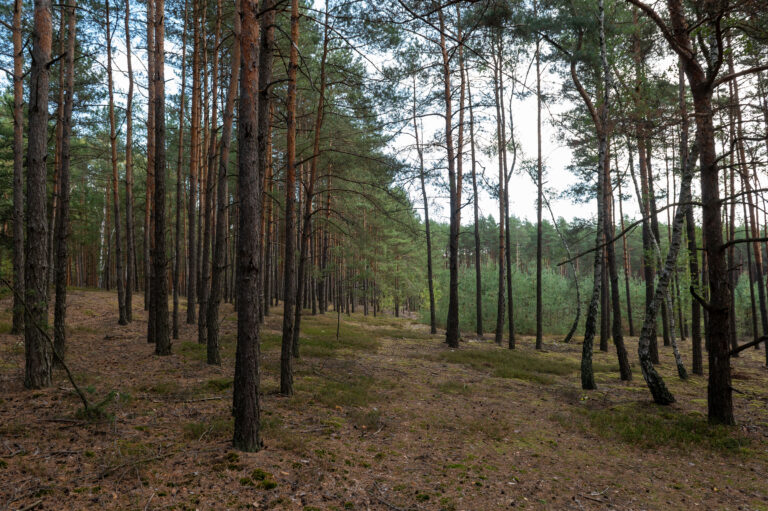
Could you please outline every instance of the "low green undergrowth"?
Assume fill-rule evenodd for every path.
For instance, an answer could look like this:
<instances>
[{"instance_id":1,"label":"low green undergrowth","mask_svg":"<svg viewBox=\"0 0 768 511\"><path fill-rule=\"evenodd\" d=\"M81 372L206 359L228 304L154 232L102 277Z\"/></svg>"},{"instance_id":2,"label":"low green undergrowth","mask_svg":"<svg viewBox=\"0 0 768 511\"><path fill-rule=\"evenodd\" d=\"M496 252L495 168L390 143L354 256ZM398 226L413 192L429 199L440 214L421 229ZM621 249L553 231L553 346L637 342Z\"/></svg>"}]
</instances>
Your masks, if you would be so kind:
<instances>
[{"instance_id":1,"label":"low green undergrowth","mask_svg":"<svg viewBox=\"0 0 768 511\"><path fill-rule=\"evenodd\" d=\"M599 409L578 409L575 415L559 422L569 427L576 425L584 430L605 438L613 439L643 448L671 447L684 449L692 446L696 446L716 451L745 454L749 453L749 439L742 435L738 429L708 423L706 417L699 413L681 411L662 407L649 403L630 403Z\"/></svg>"},{"instance_id":2,"label":"low green undergrowth","mask_svg":"<svg viewBox=\"0 0 768 511\"><path fill-rule=\"evenodd\" d=\"M551 384L555 382L555 376L564 376L569 375L579 370L579 366L576 361L549 354L529 353L518 350L492 349L460 349L440 353L436 358L446 362L465 365L477 370L488 372L497 377L524 380L544 384Z\"/></svg>"}]
</instances>

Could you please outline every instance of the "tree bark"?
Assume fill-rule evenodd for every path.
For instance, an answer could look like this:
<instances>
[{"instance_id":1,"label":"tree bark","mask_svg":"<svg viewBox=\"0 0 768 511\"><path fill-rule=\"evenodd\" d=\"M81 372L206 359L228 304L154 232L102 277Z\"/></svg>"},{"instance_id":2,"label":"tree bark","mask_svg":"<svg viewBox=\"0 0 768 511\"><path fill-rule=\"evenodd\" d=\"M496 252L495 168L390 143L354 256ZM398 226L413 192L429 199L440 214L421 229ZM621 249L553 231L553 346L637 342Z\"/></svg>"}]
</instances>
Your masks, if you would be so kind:
<instances>
[{"instance_id":1,"label":"tree bark","mask_svg":"<svg viewBox=\"0 0 768 511\"><path fill-rule=\"evenodd\" d=\"M13 146L14 161L13 167L13 283L16 291L13 295L13 310L11 334L21 334L24 330L24 306L23 299L25 295L24 272L24 190L23 184L24 172L23 152L24 148L23 91L24 80L23 73L23 61L22 20L23 0L15 0L13 14L13 61L14 65L13 84L13 123L14 127Z\"/></svg>"},{"instance_id":2,"label":"tree bark","mask_svg":"<svg viewBox=\"0 0 768 511\"><path fill-rule=\"evenodd\" d=\"M182 250L183 224L182 220L183 200L183 186L182 169L184 150L184 117L186 82L186 50L188 15L188 0L184 0L184 18L182 32L182 48L181 59L182 65L181 86L179 104L179 119L178 148L176 166L176 186L175 237L173 272L173 301L172 324L172 339L179 339L179 299L180 277L182 258Z\"/></svg>"},{"instance_id":3,"label":"tree bark","mask_svg":"<svg viewBox=\"0 0 768 511\"><path fill-rule=\"evenodd\" d=\"M124 23L128 86L126 104L125 178L126 239L126 275L125 298L125 314L127 322L132 322L132 301L136 277L135 273L136 263L134 224L133 173L133 117L132 112L133 104L134 82L132 66L130 23L130 1L126 0Z\"/></svg>"},{"instance_id":4,"label":"tree bark","mask_svg":"<svg viewBox=\"0 0 768 511\"><path fill-rule=\"evenodd\" d=\"M500 64L502 59L500 46L493 44L498 53L494 61L494 91L496 114L496 132L499 170L498 175L499 222L498 253L498 278L497 311L495 333L495 342L500 345L503 339L503 334L505 307L505 271L506 267L505 246L505 237L504 233L506 223L504 219L505 212L504 199L506 195L504 191L505 177L505 166L502 152L505 142L505 138L502 131L503 124L501 103L500 78L501 73Z\"/></svg>"},{"instance_id":5,"label":"tree bark","mask_svg":"<svg viewBox=\"0 0 768 511\"><path fill-rule=\"evenodd\" d=\"M54 281L55 287L54 326L54 341L55 359L63 363L66 353L67 274L68 252L67 242L69 229L70 175L70 164L71 128L74 93L74 56L76 44L76 0L69 0L67 6L67 43L64 75L66 84L60 84L64 89L65 94L64 98L61 132L61 148L59 176L59 197L57 203L58 210L56 215L55 236Z\"/></svg>"},{"instance_id":6,"label":"tree bark","mask_svg":"<svg viewBox=\"0 0 768 511\"><path fill-rule=\"evenodd\" d=\"M604 221L603 225L605 238L608 242L606 246L606 261L610 282L612 321L612 335L614 344L616 348L619 365L620 377L622 381L630 381L632 377L632 372L624 342L622 328L619 278L615 258L614 229L613 217L611 213L613 200L612 189L612 181L610 175L610 159L607 153L609 149L606 142L606 153L604 157L604 187L603 191L604 211ZM610 84L608 77L609 70L605 67L606 81L606 86Z\"/></svg>"},{"instance_id":7,"label":"tree bark","mask_svg":"<svg viewBox=\"0 0 768 511\"><path fill-rule=\"evenodd\" d=\"M541 127L541 84L540 61L540 38L537 37L535 54L536 68L537 124L537 173L536 177L537 195L537 219L536 242L536 335L535 346L537 350L541 350L543 346L543 305L542 301L543 287L542 279L543 261L543 231L542 224L543 190L542 140ZM537 3L534 1L534 13L537 9Z\"/></svg>"},{"instance_id":8,"label":"tree bark","mask_svg":"<svg viewBox=\"0 0 768 511\"><path fill-rule=\"evenodd\" d=\"M414 132L416 148L419 160L419 176L421 188L422 199L424 207L426 243L427 251L427 275L429 295L430 313L430 334L437 334L434 287L433 276L431 228L429 217L429 203L426 191L424 157L423 148L421 144L417 119L416 90L416 78L414 74L413 81L413 114Z\"/></svg>"},{"instance_id":9,"label":"tree bark","mask_svg":"<svg viewBox=\"0 0 768 511\"><path fill-rule=\"evenodd\" d=\"M200 55L201 49L200 26L200 6L198 0L193 0L193 67L192 72L193 76L191 108L190 149L188 208L188 242L187 307L186 324L195 324L196 320L197 290L197 247L196 234L197 228L196 215L198 178L197 173L200 156L200 76Z\"/></svg>"},{"instance_id":10,"label":"tree bark","mask_svg":"<svg viewBox=\"0 0 768 511\"><path fill-rule=\"evenodd\" d=\"M218 71L219 57L219 49L221 37L221 0L217 0L217 12L215 25L213 59L211 73L211 104L210 125L204 200L204 228L200 269L202 285L200 289L198 323L198 344L207 344L207 332L208 302L210 294L210 258L214 204L214 195L216 181L215 177L218 123L218 87L219 75ZM209 363L211 359L211 353L217 350L217 346L208 345Z\"/></svg>"},{"instance_id":11,"label":"tree bark","mask_svg":"<svg viewBox=\"0 0 768 511\"><path fill-rule=\"evenodd\" d=\"M292 342L294 355L298 356L299 337L302 313L302 303L305 297L305 275L307 266L309 242L312 235L312 217L313 211L314 189L317 173L317 166L320 153L320 138L324 117L326 82L326 63L329 51L328 44L328 31L329 25L327 0L326 5L322 55L320 63L320 79L313 140L313 153L310 162L310 171L308 180L306 184L306 198L304 208L303 228L301 232L301 236L297 276L296 303Z\"/></svg>"},{"instance_id":12,"label":"tree bark","mask_svg":"<svg viewBox=\"0 0 768 511\"><path fill-rule=\"evenodd\" d=\"M459 327L458 260L459 215L460 211L457 204L458 194L452 126L452 104L450 59L446 44L446 28L442 8L437 11L439 21L440 43L442 58L443 86L444 84L443 97L445 105L445 128L449 189L450 211L449 258L449 303L446 322L446 343L453 348L458 348L461 335Z\"/></svg>"},{"instance_id":13,"label":"tree bark","mask_svg":"<svg viewBox=\"0 0 768 511\"><path fill-rule=\"evenodd\" d=\"M285 250L283 278L284 308L282 332L281 361L281 395L293 395L293 377L292 358L298 356L298 346L293 346L293 322L294 306L302 306L295 303L296 291L296 285L294 273L296 228L295 224L296 160L296 100L297 88L296 79L298 64L299 12L298 0L292 0L291 7L291 45L289 57L287 105L286 175L285 182Z\"/></svg>"},{"instance_id":14,"label":"tree bark","mask_svg":"<svg viewBox=\"0 0 768 511\"><path fill-rule=\"evenodd\" d=\"M120 216L119 179L117 153L117 137L114 107L114 91L112 67L112 35L110 15L110 0L106 0L105 5L106 20L107 66L108 94L109 101L110 147L112 174L112 197L115 232L116 283L118 298L118 324L123 325L128 323L126 316L124 280L122 252L121 227ZM63 202L62 197L69 192L62 189L60 191L61 196L59 202ZM66 255L66 247L63 254ZM56 257L61 257L58 253Z\"/></svg>"},{"instance_id":15,"label":"tree bark","mask_svg":"<svg viewBox=\"0 0 768 511\"><path fill-rule=\"evenodd\" d=\"M479 224L479 206L477 180L474 113L471 91L471 81L467 80L467 91L470 122L470 143L473 196L475 260L475 292L476 314L476 330L478 337L483 338L483 318L482 295L482 278L481 255L481 248Z\"/></svg>"},{"instance_id":16,"label":"tree bark","mask_svg":"<svg viewBox=\"0 0 768 511\"><path fill-rule=\"evenodd\" d=\"M41 388L51 385L52 346L37 328L47 329L48 321L48 254L47 249L48 239L46 176L49 77L50 71L48 65L51 58L52 25L50 0L35 0L34 6L30 76L26 214L25 281L25 300L26 304L25 329L25 370L24 385L28 388Z\"/></svg>"},{"instance_id":17,"label":"tree bark","mask_svg":"<svg viewBox=\"0 0 768 511\"><path fill-rule=\"evenodd\" d=\"M207 364L221 365L219 345L219 307L221 300L222 278L226 263L227 204L228 200L228 179L227 175L235 99L237 94L239 77L241 55L240 46L240 31L239 0L235 10L233 30L234 42L232 48L231 60L232 64L229 87L223 115L222 131L219 152L218 180L216 218L215 241L211 277L211 288L207 314Z\"/></svg>"},{"instance_id":18,"label":"tree bark","mask_svg":"<svg viewBox=\"0 0 768 511\"><path fill-rule=\"evenodd\" d=\"M170 355L171 349L168 320L168 302L165 224L166 147L164 59L164 27L165 23L164 12L164 0L155 0L155 14L154 18L155 32L155 106L154 110L155 122L154 209L155 213L154 238L154 247L152 259L153 271L152 292L154 296L153 304L155 309L155 326L154 330L155 350L156 355Z\"/></svg>"},{"instance_id":19,"label":"tree bark","mask_svg":"<svg viewBox=\"0 0 768 511\"><path fill-rule=\"evenodd\" d=\"M237 275L236 281L237 297L237 341L233 395L234 434L232 443L236 449L249 452L257 451L261 448L259 391L260 381L259 354L260 328L259 318L260 300L260 275L259 254L262 176L259 175L257 134L258 128L259 41L258 0L244 0L240 11L241 23L241 65L238 122L238 200ZM298 0L293 0L294 5L298 6Z\"/></svg>"},{"instance_id":20,"label":"tree bark","mask_svg":"<svg viewBox=\"0 0 768 511\"><path fill-rule=\"evenodd\" d=\"M259 130L257 135L259 151L259 167L266 180L264 187L269 193L272 188L273 169L272 162L272 129L274 104L271 100L271 91L275 42L275 27L276 7L275 0L264 0L262 6L260 41L261 47L259 58L259 78L260 82L259 91ZM276 286L276 282L272 282L270 270L271 266L271 246L270 239L272 235L271 220L273 209L273 198L265 196L266 224L265 243L262 248L265 262L264 281L263 314L267 315L269 311L270 299L269 293L271 288Z\"/></svg>"},{"instance_id":21,"label":"tree bark","mask_svg":"<svg viewBox=\"0 0 768 511\"><path fill-rule=\"evenodd\" d=\"M154 212L152 208L152 201L154 182L155 152L155 88L154 84L155 60L154 0L147 0L147 73L148 77L147 94L147 107L146 172L144 231L143 237L144 245L144 310L148 310L148 342L154 343L154 319L155 309L152 305L153 296L151 291L152 277L151 254L153 239L152 235Z\"/></svg>"}]
</instances>

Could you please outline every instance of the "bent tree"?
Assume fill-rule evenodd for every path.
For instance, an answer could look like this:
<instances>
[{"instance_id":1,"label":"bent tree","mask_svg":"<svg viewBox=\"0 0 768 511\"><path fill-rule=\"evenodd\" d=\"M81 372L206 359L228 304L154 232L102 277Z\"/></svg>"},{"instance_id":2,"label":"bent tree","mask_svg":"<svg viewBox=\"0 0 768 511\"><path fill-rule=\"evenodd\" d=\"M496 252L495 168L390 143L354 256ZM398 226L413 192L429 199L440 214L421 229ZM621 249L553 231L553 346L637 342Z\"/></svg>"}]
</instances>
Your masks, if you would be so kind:
<instances>
[{"instance_id":1,"label":"bent tree","mask_svg":"<svg viewBox=\"0 0 768 511\"><path fill-rule=\"evenodd\" d=\"M707 312L708 355L709 367L708 392L708 418L713 423L734 424L731 378L729 334L733 319L730 314L731 291L728 280L723 240L718 159L715 137L713 102L713 93L718 86L740 76L768 68L764 65L720 76L725 51L723 18L738 5L728 1L702 3L700 12L688 11L681 0L666 0L667 21L653 7L639 0L625 0L637 7L655 23L670 47L680 58L692 94L696 125L696 136L699 146L701 175L700 179L704 243L707 259L707 272L709 287L709 303L697 298ZM698 51L694 46L690 30L693 25L705 27L710 35L697 41Z\"/></svg>"}]
</instances>

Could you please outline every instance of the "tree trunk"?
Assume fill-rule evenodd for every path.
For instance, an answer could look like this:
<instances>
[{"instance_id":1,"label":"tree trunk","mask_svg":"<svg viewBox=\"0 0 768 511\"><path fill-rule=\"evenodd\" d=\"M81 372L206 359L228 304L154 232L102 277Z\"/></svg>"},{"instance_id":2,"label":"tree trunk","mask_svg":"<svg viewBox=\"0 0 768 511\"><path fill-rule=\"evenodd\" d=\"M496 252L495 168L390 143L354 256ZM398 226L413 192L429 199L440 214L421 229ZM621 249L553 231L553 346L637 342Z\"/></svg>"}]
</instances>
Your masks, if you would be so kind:
<instances>
[{"instance_id":1,"label":"tree trunk","mask_svg":"<svg viewBox=\"0 0 768 511\"><path fill-rule=\"evenodd\" d=\"M622 258L625 281L625 288L629 334L631 336L635 336L630 288L631 274L629 252L627 242L627 236L622 236L623 250L623 258ZM618 186L620 225L622 233L625 228L625 222L623 213L622 182L622 176L618 174L617 179ZM618 165L616 165L617 170L618 172Z\"/></svg>"},{"instance_id":2,"label":"tree trunk","mask_svg":"<svg viewBox=\"0 0 768 511\"><path fill-rule=\"evenodd\" d=\"M23 183L24 175L24 164L23 160L24 136L23 105L24 101L23 90L24 81L23 74L22 18L23 0L15 0L13 14L13 60L14 64L13 87L14 92L13 101L13 122L14 126L13 149L14 160L13 167L13 282L15 290L13 297L13 312L11 334L21 334L24 330L24 306L23 299L25 295L24 272L24 189Z\"/></svg>"},{"instance_id":3,"label":"tree trunk","mask_svg":"<svg viewBox=\"0 0 768 511\"><path fill-rule=\"evenodd\" d=\"M65 83L59 85L65 89L65 101L63 108L61 137L61 156L59 174L59 197L57 203L58 210L56 215L55 236L54 280L55 284L54 329L54 341L55 359L62 363L66 354L67 271L68 253L67 241L69 228L70 174L70 164L71 160L70 149L74 86L74 61L76 30L76 19L77 13L75 0L69 0L67 7L67 18L68 22L67 37L66 64L64 73Z\"/></svg>"},{"instance_id":4,"label":"tree trunk","mask_svg":"<svg viewBox=\"0 0 768 511\"><path fill-rule=\"evenodd\" d=\"M188 241L187 307L186 324L195 324L196 320L197 290L197 247L196 234L197 228L196 215L198 178L197 174L200 158L200 92L201 88L200 79L200 55L201 49L200 26L200 6L198 0L193 0L193 78L191 108L190 149L188 206Z\"/></svg>"},{"instance_id":5,"label":"tree trunk","mask_svg":"<svg viewBox=\"0 0 768 511\"><path fill-rule=\"evenodd\" d=\"M259 390L260 382L259 355L260 325L259 321L261 270L258 259L259 255L262 175L259 175L257 134L258 130L259 40L259 26L258 22L259 4L257 0L244 0L240 16L242 21L240 90L238 118L238 199L237 276L236 280L237 294L237 341L233 395L234 434L233 443L236 449L251 452L261 449Z\"/></svg>"},{"instance_id":6,"label":"tree trunk","mask_svg":"<svg viewBox=\"0 0 768 511\"><path fill-rule=\"evenodd\" d=\"M292 0L291 7L291 45L289 57L287 108L286 170L285 187L286 198L285 203L285 250L283 278L284 298L284 308L282 332L281 361L281 394L286 395L293 395L293 379L292 358L298 356L298 345L293 346L293 322L294 306L302 306L295 303L296 291L296 285L294 273L296 228L295 223L296 165L296 98L297 88L296 79L298 64L299 8L298 0Z\"/></svg>"},{"instance_id":7,"label":"tree trunk","mask_svg":"<svg viewBox=\"0 0 768 511\"><path fill-rule=\"evenodd\" d=\"M474 222L475 268L475 292L476 314L476 330L478 337L483 338L483 318L482 295L482 286L481 247L479 225L479 205L477 181L476 156L474 113L471 92L471 81L467 80L467 90L470 121L470 142L473 197Z\"/></svg>"},{"instance_id":8,"label":"tree trunk","mask_svg":"<svg viewBox=\"0 0 768 511\"><path fill-rule=\"evenodd\" d=\"M700 293L699 280L698 255L696 241L696 231L693 208L689 207L686 211L686 233L688 245L688 254L690 281L690 285L694 292ZM692 350L692 370L694 374L703 375L703 367L701 337L701 307L698 301L694 299L691 304L691 328ZM680 155L681 166L685 165L688 159L689 125L687 103L685 97L685 80L682 61L679 62L679 99L681 122Z\"/></svg>"},{"instance_id":9,"label":"tree trunk","mask_svg":"<svg viewBox=\"0 0 768 511\"><path fill-rule=\"evenodd\" d=\"M126 1L124 22L128 86L126 106L125 177L126 240L126 275L125 298L125 315L128 322L132 322L132 301L136 277L135 273L136 265L133 201L133 118L132 114L133 102L134 82L132 66L130 23L130 2Z\"/></svg>"},{"instance_id":10,"label":"tree trunk","mask_svg":"<svg viewBox=\"0 0 768 511\"><path fill-rule=\"evenodd\" d=\"M25 272L25 301L27 306L25 320L25 370L24 385L28 388L41 388L51 385L52 346L38 328L46 329L48 322L48 294L46 289L48 281L48 259L47 246L48 242L46 172L49 79L49 64L51 57L52 24L50 0L35 0L33 22L30 78L27 177Z\"/></svg>"},{"instance_id":11,"label":"tree trunk","mask_svg":"<svg viewBox=\"0 0 768 511\"><path fill-rule=\"evenodd\" d=\"M152 208L152 201L154 182L155 152L155 92L154 81L155 55L154 4L154 0L147 0L147 73L148 77L147 94L147 127L146 150L147 157L146 164L145 210L143 239L144 245L144 310L148 310L148 342L154 343L154 319L155 309L152 305L153 296L151 292L152 275L151 254L153 239L152 233L154 212Z\"/></svg>"},{"instance_id":12,"label":"tree trunk","mask_svg":"<svg viewBox=\"0 0 768 511\"><path fill-rule=\"evenodd\" d=\"M621 312L619 278L615 259L614 230L613 216L611 212L613 203L612 184L610 172L610 159L607 153L609 149L606 141L606 153L604 157L604 187L603 191L604 211L604 235L607 243L606 248L606 261L610 282L612 321L612 335L614 344L616 348L619 365L620 377L622 381L630 381L632 377L632 372L623 338ZM606 86L610 83L608 76L609 71L605 68L606 80Z\"/></svg>"},{"instance_id":13,"label":"tree trunk","mask_svg":"<svg viewBox=\"0 0 768 511\"><path fill-rule=\"evenodd\" d=\"M504 199L506 195L504 191L505 175L504 157L502 153L505 142L505 138L502 132L503 122L501 114L502 110L500 99L501 93L500 89L501 57L499 53L494 60L494 92L496 112L496 121L498 161L499 170L498 175L499 222L498 253L498 278L497 311L495 333L495 342L500 345L503 339L503 334L505 307L505 270L506 266L505 247L505 237L504 233L506 223L504 219L505 212ZM498 45L494 45L495 49L499 50Z\"/></svg>"},{"instance_id":14,"label":"tree trunk","mask_svg":"<svg viewBox=\"0 0 768 511\"><path fill-rule=\"evenodd\" d=\"M153 271L153 281L152 286L155 325L154 331L155 351L156 355L171 355L171 345L168 324L168 302L165 224L166 146L165 104L164 51L164 0L155 0L155 14L154 18L155 32L155 106L154 110L155 122L154 214L154 251L152 259Z\"/></svg>"},{"instance_id":15,"label":"tree trunk","mask_svg":"<svg viewBox=\"0 0 768 511\"><path fill-rule=\"evenodd\" d=\"M326 88L326 63L329 51L328 46L328 13L326 0L326 6L322 55L320 63L320 80L318 92L318 102L314 127L313 148L313 153L310 163L310 174L306 186L306 198L304 208L303 228L301 232L301 236L297 276L296 303L292 342L294 355L298 356L299 339L302 313L302 303L305 297L305 284L309 240L312 235L312 226L311 222L313 211L314 189L317 173L317 165L320 154L320 138L324 117L325 92Z\"/></svg>"},{"instance_id":16,"label":"tree trunk","mask_svg":"<svg viewBox=\"0 0 768 511\"><path fill-rule=\"evenodd\" d=\"M218 0L215 26L213 58L211 74L211 100L210 128L205 185L204 206L204 232L203 236L200 273L201 271L200 307L198 317L198 344L207 344L207 332L208 302L210 294L210 258L212 231L212 220L214 208L214 190L216 182L215 176L218 120L218 87L219 75L218 71L219 55L219 48L221 36L221 0ZM210 353L217 350L217 346L208 345L207 350L209 354L209 364L211 359Z\"/></svg>"},{"instance_id":17,"label":"tree trunk","mask_svg":"<svg viewBox=\"0 0 768 511\"><path fill-rule=\"evenodd\" d=\"M233 33L234 39L231 58L232 65L228 92L224 111L219 156L217 200L215 238L215 242L211 275L211 288L207 314L207 364L221 365L219 345L219 307L221 300L222 278L226 263L226 249L228 186L228 179L227 175L235 98L237 94L241 56L240 47L240 31L239 0L235 10Z\"/></svg>"},{"instance_id":18,"label":"tree trunk","mask_svg":"<svg viewBox=\"0 0 768 511\"><path fill-rule=\"evenodd\" d=\"M443 86L444 84L443 98L445 106L445 128L449 189L450 211L449 258L449 303L446 322L446 343L453 348L458 348L461 335L459 327L458 266L459 210L457 202L458 195L452 127L452 108L450 59L446 44L446 30L444 18L441 7L438 11L440 38L440 45L442 56Z\"/></svg>"},{"instance_id":19,"label":"tree trunk","mask_svg":"<svg viewBox=\"0 0 768 511\"><path fill-rule=\"evenodd\" d=\"M112 172L112 197L115 231L116 284L118 297L118 324L123 325L128 323L126 316L123 266L120 213L119 182L117 151L117 138L114 105L114 90L112 68L112 37L109 0L105 0L106 16L107 66L108 93L109 103L110 143L110 149ZM62 197L69 192L61 189L59 203L63 202ZM66 248L63 253L66 255ZM56 257L61 257L58 253Z\"/></svg>"},{"instance_id":20,"label":"tree trunk","mask_svg":"<svg viewBox=\"0 0 768 511\"><path fill-rule=\"evenodd\" d=\"M430 313L430 334L437 334L434 287L433 276L432 253L432 242L430 229L429 212L429 204L426 190L425 179L425 172L423 148L421 144L417 119L416 90L416 78L414 74L413 106L413 118L416 149L419 159L419 176L421 187L422 199L424 207L425 229L427 252L427 275L429 295Z\"/></svg>"},{"instance_id":21,"label":"tree trunk","mask_svg":"<svg viewBox=\"0 0 768 511\"><path fill-rule=\"evenodd\" d=\"M182 33L182 51L181 58L182 64L181 87L179 103L179 120L178 147L176 167L176 186L175 239L173 273L173 301L172 324L172 339L179 339L179 298L180 276L182 260L182 246L183 224L182 220L183 200L183 181L181 168L183 163L184 147L184 115L186 84L186 49L188 14L188 0L184 1L184 17Z\"/></svg>"},{"instance_id":22,"label":"tree trunk","mask_svg":"<svg viewBox=\"0 0 768 511\"><path fill-rule=\"evenodd\" d=\"M542 218L543 196L543 175L542 152L541 115L541 87L540 58L540 38L537 37L535 54L536 68L537 122L537 172L536 176L537 198L536 263L536 335L535 346L537 350L543 349L543 308L542 297L543 293L542 274L543 264L542 260L543 254L543 235ZM534 13L537 9L537 2L534 0Z\"/></svg>"},{"instance_id":23,"label":"tree trunk","mask_svg":"<svg viewBox=\"0 0 768 511\"><path fill-rule=\"evenodd\" d=\"M266 189L271 190L273 177L272 152L272 128L274 107L270 93L272 82L274 53L275 49L275 0L264 0L262 7L261 24L261 48L259 58L260 69L259 74L259 130L257 136L259 151L259 167L261 175L265 177L266 181L262 190ZM276 285L274 282L270 283L271 277L269 271L271 267L270 260L270 251L271 245L269 239L272 233L270 224L273 208L273 199L265 195L264 200L268 201L265 207L269 213L266 217L266 226L265 243L262 248L263 258L266 262L264 275L265 285L263 290L264 296L262 314L267 315L270 301L268 295L270 288Z\"/></svg>"}]
</instances>

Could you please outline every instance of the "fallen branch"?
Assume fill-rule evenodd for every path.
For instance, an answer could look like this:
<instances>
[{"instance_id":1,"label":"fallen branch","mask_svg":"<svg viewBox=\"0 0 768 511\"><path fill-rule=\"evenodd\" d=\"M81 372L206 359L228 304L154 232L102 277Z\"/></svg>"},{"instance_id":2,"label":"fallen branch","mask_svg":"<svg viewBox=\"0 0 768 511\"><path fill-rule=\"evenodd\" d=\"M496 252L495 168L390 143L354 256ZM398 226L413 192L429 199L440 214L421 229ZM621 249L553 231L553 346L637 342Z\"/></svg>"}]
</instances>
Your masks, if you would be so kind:
<instances>
[{"instance_id":1,"label":"fallen branch","mask_svg":"<svg viewBox=\"0 0 768 511\"><path fill-rule=\"evenodd\" d=\"M757 339L733 349L728 353L729 358L730 357L736 356L738 353L751 347L756 346L765 341L768 341L768 336L762 336Z\"/></svg>"},{"instance_id":2,"label":"fallen branch","mask_svg":"<svg viewBox=\"0 0 768 511\"><path fill-rule=\"evenodd\" d=\"M53 341L47 331L41 327L38 323L32 320L32 315L25 300L9 282L4 278L0 278L0 282L10 289L14 295L20 302L23 306L27 314L25 321L30 321L33 325L44 337L49 343L54 356L59 362L64 369L70 382L80 398L82 402L86 412L95 410L88 401L85 395L75 381L68 367L62 357L57 353Z\"/></svg>"},{"instance_id":3,"label":"fallen branch","mask_svg":"<svg viewBox=\"0 0 768 511\"><path fill-rule=\"evenodd\" d=\"M140 465L141 464L166 458L172 455L174 453L166 453L168 454L159 455L155 456L124 463L107 469L97 476L97 480L103 479L105 477L121 469Z\"/></svg>"},{"instance_id":4,"label":"fallen branch","mask_svg":"<svg viewBox=\"0 0 768 511\"><path fill-rule=\"evenodd\" d=\"M41 499L19 509L18 511L29 511L39 506L43 502Z\"/></svg>"}]
</instances>

